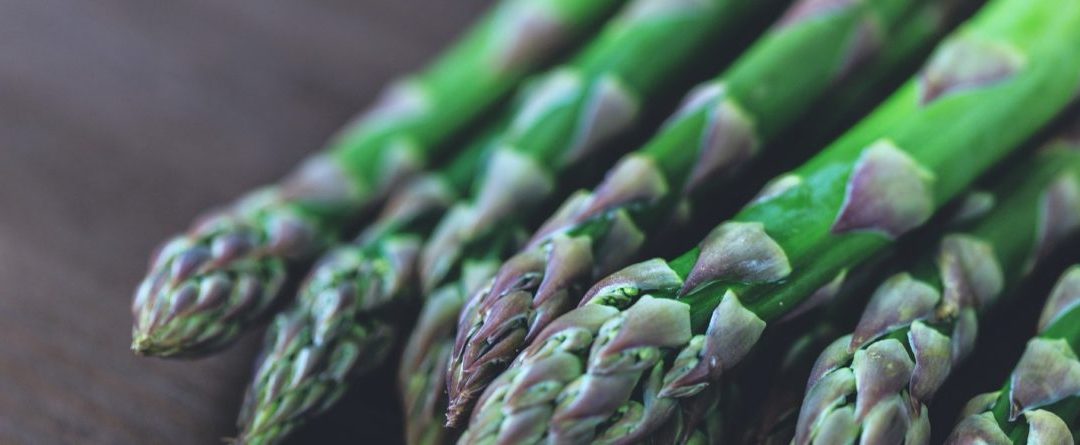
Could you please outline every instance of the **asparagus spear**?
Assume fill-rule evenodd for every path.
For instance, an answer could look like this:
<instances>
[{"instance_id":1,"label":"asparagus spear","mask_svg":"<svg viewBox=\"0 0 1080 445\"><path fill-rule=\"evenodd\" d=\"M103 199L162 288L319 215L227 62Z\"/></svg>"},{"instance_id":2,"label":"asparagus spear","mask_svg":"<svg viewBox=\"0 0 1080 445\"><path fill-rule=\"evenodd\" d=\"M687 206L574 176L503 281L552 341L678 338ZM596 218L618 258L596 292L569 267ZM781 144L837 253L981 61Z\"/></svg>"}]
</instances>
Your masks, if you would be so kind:
<instances>
[{"instance_id":1,"label":"asparagus spear","mask_svg":"<svg viewBox=\"0 0 1080 445\"><path fill-rule=\"evenodd\" d=\"M445 151L448 141L474 123L530 73L608 16L622 0L505 0L427 69L390 86L376 103L338 133L324 151L312 157L281 182L256 191L198 220L187 232L166 242L152 257L149 272L136 291L132 308L135 320L132 347L135 353L159 356L199 355L223 347L265 314L280 291L290 264L310 259L338 239L345 226L372 203L379 201L411 174Z\"/></svg>"},{"instance_id":2,"label":"asparagus spear","mask_svg":"<svg viewBox=\"0 0 1080 445\"><path fill-rule=\"evenodd\" d=\"M630 266L595 283L580 305L545 328L481 398L461 443L532 443L542 440L571 443L594 441L626 443L637 439L668 418L678 400L698 394L751 350L768 322L797 309L813 292L927 220L941 206L1060 113L1080 89L1080 54L1068 43L1080 40L1080 3L1045 0L995 0L939 48L922 72L855 128L794 172L779 178L733 220L719 225L698 247L671 261L656 259ZM654 392L637 384L657 372L663 376L663 387Z\"/></svg>"},{"instance_id":3,"label":"asparagus spear","mask_svg":"<svg viewBox=\"0 0 1080 445\"><path fill-rule=\"evenodd\" d=\"M1080 231L1080 141L1045 152L1013 171L995 190L997 206L972 228L943 238L937 253L922 259L909 271L894 275L878 287L852 334L838 338L823 351L811 370L793 444L839 444L907 437L908 443L928 443L930 428L927 408L937 390L957 364L966 358L978 331L978 317L1016 286L1050 250L1060 244L1063 238Z\"/></svg>"},{"instance_id":4,"label":"asparagus spear","mask_svg":"<svg viewBox=\"0 0 1080 445\"><path fill-rule=\"evenodd\" d=\"M981 395L972 399L964 409L963 418L945 442L949 445L973 444L1004 445L1021 444L1038 445L1074 444L1073 432L1080 424L1080 363L1075 352L1080 346L1080 266L1074 266L1061 277L1044 307L1038 324L1039 334L1027 343L1026 348L1008 380L1000 391Z\"/></svg>"},{"instance_id":5,"label":"asparagus spear","mask_svg":"<svg viewBox=\"0 0 1080 445\"><path fill-rule=\"evenodd\" d=\"M814 305L803 304L802 310L790 313L777 323L777 329L771 332L758 343L756 350L738 365L739 372L724 376L722 383L729 387L739 389L738 399L724 414L729 418L737 414L742 421L736 433L737 443L766 445L791 444L805 386L804 378L810 371L819 352L855 323L861 305L851 300L871 289L873 284L884 279L886 270L895 270L898 258L897 249L890 250L840 276L807 300L815 301ZM919 251L922 247L911 248L912 243L921 243L920 239L934 230L921 230L922 234L905 238L906 250ZM954 209L952 205L942 212L944 219Z\"/></svg>"},{"instance_id":6,"label":"asparagus spear","mask_svg":"<svg viewBox=\"0 0 1080 445\"><path fill-rule=\"evenodd\" d=\"M630 262L646 239L659 230L679 200L706 184L722 179L732 182L739 167L774 142L778 135L808 113L818 98L840 82L880 84L880 73L893 69L931 43L956 2L933 2L926 6L906 0L885 0L828 5L816 0L804 0L793 5L779 23L723 74L697 88L659 134L637 152L625 157L593 194L582 192L574 196L534 235L528 246L501 267L493 283L472 298L460 321L449 367L450 421L455 424L494 376L550 321L570 309L574 298L596 278ZM844 115L858 104L849 103L843 108L829 109L829 115Z\"/></svg>"},{"instance_id":7,"label":"asparagus spear","mask_svg":"<svg viewBox=\"0 0 1080 445\"><path fill-rule=\"evenodd\" d=\"M691 67L710 42L728 35L733 21L742 20L765 6L748 0L696 2L661 0L638 0L630 3L581 53L528 88L504 130L493 138L493 149L482 164L472 166L462 178L480 177L473 200L453 208L439 225L396 222L376 236L363 237L358 244L339 248L315 269L297 307L271 329L268 339L272 352L262 361L250 392L252 401L241 420L245 436L259 442L270 442L305 419L328 407L347 385L347 377L382 360L381 349L360 348L354 333L377 323L381 314L372 310L409 294L410 274L418 245L432 233L432 243L454 242L444 236L459 227L478 233L491 222L526 212L554 191L554 177L563 169L587 157L609 139L626 131L634 122L640 108L653 102L663 90L676 85L673 74ZM496 254L513 241L516 225L506 225L485 238L491 254ZM440 195L451 196L461 193L461 181L443 181L443 188L459 188ZM482 267L468 263L466 280L481 276ZM384 345L385 335L360 336ZM344 347L349 353L341 359L334 356ZM276 386L284 378L292 379L290 385ZM294 333L311 331L313 335L298 336ZM331 379L315 378L329 372Z\"/></svg>"}]
</instances>

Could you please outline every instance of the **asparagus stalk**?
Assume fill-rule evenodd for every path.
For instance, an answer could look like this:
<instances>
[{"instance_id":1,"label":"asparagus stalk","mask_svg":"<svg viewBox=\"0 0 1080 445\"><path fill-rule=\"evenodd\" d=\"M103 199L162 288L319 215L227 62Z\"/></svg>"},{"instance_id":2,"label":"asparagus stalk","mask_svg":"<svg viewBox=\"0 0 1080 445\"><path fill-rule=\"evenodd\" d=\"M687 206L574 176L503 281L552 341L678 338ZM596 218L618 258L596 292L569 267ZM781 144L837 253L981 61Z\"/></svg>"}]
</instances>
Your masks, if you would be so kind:
<instances>
[{"instance_id":1,"label":"asparagus stalk","mask_svg":"<svg viewBox=\"0 0 1080 445\"><path fill-rule=\"evenodd\" d=\"M199 355L224 347L266 313L281 290L291 264L309 260L336 241L345 227L365 209L385 197L415 171L445 152L449 141L473 124L529 74L607 17L622 0L504 0L430 67L390 86L376 103L338 133L323 152L315 155L282 181L254 192L198 220L187 232L168 241L152 256L149 273L136 290L132 308L134 319L132 350L140 354L160 356Z\"/></svg>"},{"instance_id":2,"label":"asparagus stalk","mask_svg":"<svg viewBox=\"0 0 1080 445\"><path fill-rule=\"evenodd\" d=\"M482 396L462 442L534 443L542 440L571 443L594 441L628 443L661 425L680 400L698 394L752 349L767 323L793 311L837 276L887 247L899 236L921 225L940 207L1060 113L1080 89L1080 54L1069 45L1080 37L1080 3L1045 0L995 0L937 50L923 71L856 127L793 173L780 177L733 219L717 227L698 247L671 261L656 259L630 266L595 283L578 308L550 323ZM656 373L663 375L663 387L655 394L638 387Z\"/></svg>"},{"instance_id":3,"label":"asparagus stalk","mask_svg":"<svg viewBox=\"0 0 1080 445\"><path fill-rule=\"evenodd\" d=\"M883 441L906 438L908 443L928 443L930 430L927 406L954 366L964 360L974 345L979 316L1014 289L1033 267L1066 237L1080 231L1080 141L1045 152L1015 170L995 188L996 206L971 229L945 236L937 253L922 259L911 270L893 276L879 285L852 334L838 338L821 353L812 369L795 431L794 444L834 444Z\"/></svg>"},{"instance_id":4,"label":"asparagus stalk","mask_svg":"<svg viewBox=\"0 0 1080 445\"><path fill-rule=\"evenodd\" d=\"M1050 295L1039 320L1039 334L1027 343L1026 348L1008 380L1000 391L977 396L965 406L963 418L946 441L947 445L975 444L1001 445L1024 444L1074 444L1073 432L1080 424L1080 361L1075 353L1080 347L1080 266L1074 266L1063 275Z\"/></svg>"},{"instance_id":5,"label":"asparagus stalk","mask_svg":"<svg viewBox=\"0 0 1080 445\"><path fill-rule=\"evenodd\" d=\"M241 417L243 436L254 442L267 443L329 406L347 386L347 377L381 361L383 348L361 348L357 335L383 346L389 339L374 327L385 325L376 309L410 294L410 277L419 245L432 234L432 243L448 243L447 230L462 228L478 234L491 222L524 213L553 192L556 173L586 158L610 138L625 132L634 122L640 108L653 102L661 92L674 85L672 73L688 70L711 41L721 39L734 20L743 20L763 6L748 0L697 2L662 0L638 0L630 3L580 54L529 86L503 131L493 137L491 152L480 165L469 164L465 178L480 175L472 201L455 206L437 227L425 221L379 224L382 232L335 251L314 270L296 308L274 325L267 337L270 351L263 360L250 390L249 406ZM490 254L498 254L514 241L516 225L505 225L485 239ZM487 279L493 271L483 273L482 261L470 261L463 266L465 280ZM427 189L445 189L438 195L451 197L464 192L445 181ZM329 373L332 379L316 378ZM287 378L290 385L278 384Z\"/></svg>"},{"instance_id":6,"label":"asparagus stalk","mask_svg":"<svg viewBox=\"0 0 1080 445\"><path fill-rule=\"evenodd\" d=\"M464 415L490 380L553 319L571 309L575 298L595 279L633 261L642 243L660 229L678 202L708 183L714 186L721 178L732 182L741 166L774 143L777 136L806 115L821 96L840 82L855 82L854 89L866 84L881 84L880 73L892 70L932 43L956 2L936 2L926 5L905 0L887 0L845 3L839 7L812 0L804 0L793 5L779 23L723 74L697 88L655 138L617 164L594 194L583 192L573 195L533 237L525 249L503 264L491 285L472 297L458 325L456 342L451 355L448 386L451 424ZM859 107L853 102L842 108L828 109L830 115L843 115Z\"/></svg>"}]
</instances>

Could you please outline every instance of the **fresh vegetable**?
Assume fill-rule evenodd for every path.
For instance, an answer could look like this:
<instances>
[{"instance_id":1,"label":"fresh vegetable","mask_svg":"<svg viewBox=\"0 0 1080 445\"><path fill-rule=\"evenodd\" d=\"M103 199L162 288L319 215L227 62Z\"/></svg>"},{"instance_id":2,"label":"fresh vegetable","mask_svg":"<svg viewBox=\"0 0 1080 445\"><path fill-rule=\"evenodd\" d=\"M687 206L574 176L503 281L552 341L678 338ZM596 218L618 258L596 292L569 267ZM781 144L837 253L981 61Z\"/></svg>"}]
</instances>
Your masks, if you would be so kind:
<instances>
[{"instance_id":1,"label":"fresh vegetable","mask_svg":"<svg viewBox=\"0 0 1080 445\"><path fill-rule=\"evenodd\" d=\"M995 0L938 48L922 72L867 118L808 163L774 181L735 218L718 226L698 247L673 260L656 259L630 266L595 283L578 308L550 323L482 396L461 443L554 441L578 444L595 440L625 443L643 437L665 421L681 400L700 393L752 349L767 323L798 309L813 293L847 270L879 253L903 234L923 224L942 206L1055 118L1080 91L1080 55L1069 42L1080 41L1080 4L1053 0ZM658 374L664 377L659 387L640 384Z\"/></svg>"},{"instance_id":2,"label":"fresh vegetable","mask_svg":"<svg viewBox=\"0 0 1080 445\"><path fill-rule=\"evenodd\" d=\"M745 0L690 3L667 0L637 0L629 3L580 53L528 85L506 119L507 123L484 146L477 162L472 155L446 177L420 183L421 199L411 196L392 203L391 213L376 224L376 231L353 243L331 251L312 273L295 308L280 317L267 334L269 351L259 365L241 421L244 441L270 444L300 423L328 408L347 387L351 376L382 361L390 340L387 314L379 311L417 292L412 273L417 266L421 285L430 290L432 276L451 272L416 254L422 243L462 247L471 234L483 238L483 255L466 259L460 272L472 280L485 258L500 258L514 246L531 210L556 192L557 175L601 150L606 142L632 128L643 107L648 107L668 89L679 86L679 73L689 70L712 46L743 27L734 26L770 3ZM437 205L419 215L398 215L396 210L433 204L431 196L440 196L439 203L456 203L438 224L433 223L445 208ZM467 191L477 177L473 194Z\"/></svg>"},{"instance_id":3,"label":"fresh vegetable","mask_svg":"<svg viewBox=\"0 0 1080 445\"><path fill-rule=\"evenodd\" d=\"M571 197L531 239L526 248L502 265L492 284L470 299L459 324L449 371L450 421L463 416L490 380L553 319L571 309L587 286L600 277L634 260L643 244L671 221L678 205L707 184L714 190L740 179L739 168L769 149L790 149L776 144L777 137L798 121L813 120L814 105L837 85L846 85L855 90L880 83L884 75L932 44L956 6L955 2L922 3L905 0L883 0L846 3L838 7L813 0L803 0L792 6L784 17L725 73L695 89L659 134L638 151L623 158L594 193L581 192ZM827 116L848 115L860 108L853 102L821 111ZM716 199L712 195L697 201Z\"/></svg>"}]
</instances>

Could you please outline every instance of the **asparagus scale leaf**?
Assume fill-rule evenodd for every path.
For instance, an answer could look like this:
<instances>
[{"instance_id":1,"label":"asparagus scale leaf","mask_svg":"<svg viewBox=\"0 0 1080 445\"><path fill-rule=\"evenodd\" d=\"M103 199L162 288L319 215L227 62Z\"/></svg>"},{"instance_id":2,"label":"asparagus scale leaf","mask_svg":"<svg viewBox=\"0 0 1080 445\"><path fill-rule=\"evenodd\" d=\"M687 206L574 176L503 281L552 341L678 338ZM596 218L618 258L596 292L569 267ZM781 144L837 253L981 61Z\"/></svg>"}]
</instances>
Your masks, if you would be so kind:
<instances>
[{"instance_id":1,"label":"asparagus scale leaf","mask_svg":"<svg viewBox=\"0 0 1080 445\"><path fill-rule=\"evenodd\" d=\"M957 4L948 2L870 1L828 6L819 1L802 0L791 7L781 21L720 76L696 88L658 134L643 147L620 161L593 193L576 193L536 232L523 250L504 263L492 283L471 298L462 315L449 367L450 422L463 415L494 376L554 318L566 312L592 281L632 261L645 240L659 231L681 201L708 182L714 189L718 180L734 181L740 168L775 141L777 135L808 114L820 97L837 84L851 82L854 89L866 84L880 84L880 72L892 69L932 42ZM850 113L850 107L828 109L829 115Z\"/></svg>"},{"instance_id":2,"label":"asparagus scale leaf","mask_svg":"<svg viewBox=\"0 0 1080 445\"><path fill-rule=\"evenodd\" d=\"M977 444L1000 445L1025 444L1071 444L1075 442L1073 434L1080 422L1080 362L1076 355L1080 342L1080 266L1072 266L1060 279L1045 304L1039 322L1039 334L1029 341L1010 377L1001 390L973 398L964 409L963 418L945 441L947 445Z\"/></svg>"},{"instance_id":3,"label":"asparagus scale leaf","mask_svg":"<svg viewBox=\"0 0 1080 445\"><path fill-rule=\"evenodd\" d=\"M794 444L843 444L858 441L873 443L904 439L908 443L928 443L930 431L928 405L953 368L967 357L977 337L979 317L1010 292L1041 258L1070 235L1080 231L1080 144L1051 149L1015 169L994 191L996 205L973 228L944 237L936 254L925 258L910 271L897 274L878 286L853 333L839 338L823 351L812 368L794 438Z\"/></svg>"},{"instance_id":4,"label":"asparagus scale leaf","mask_svg":"<svg viewBox=\"0 0 1080 445\"><path fill-rule=\"evenodd\" d=\"M283 182L263 188L197 221L189 231L166 242L151 259L149 272L136 291L132 307L134 318L132 349L139 354L162 356L198 355L222 348L264 315L280 292L290 262L310 259L337 240L347 223L369 205L379 200L445 149L449 138L463 131L514 88L519 81L609 15L621 0L505 0L427 69L389 87L370 109L342 130L323 152L314 156Z\"/></svg>"},{"instance_id":5,"label":"asparagus scale leaf","mask_svg":"<svg viewBox=\"0 0 1080 445\"><path fill-rule=\"evenodd\" d=\"M768 322L797 309L809 296L845 271L881 251L899 236L924 223L939 208L1058 115L1080 89L1080 55L1067 42L1080 40L1080 4L1045 0L995 0L939 47L922 71L869 117L808 163L777 180L735 218L718 226L697 248L671 261L656 259L631 266L596 282L579 307L550 323L482 395L462 442L534 443L538 441L628 443L668 419L680 400L697 395L750 352ZM654 395L645 384L658 372L664 383Z\"/></svg>"}]
</instances>

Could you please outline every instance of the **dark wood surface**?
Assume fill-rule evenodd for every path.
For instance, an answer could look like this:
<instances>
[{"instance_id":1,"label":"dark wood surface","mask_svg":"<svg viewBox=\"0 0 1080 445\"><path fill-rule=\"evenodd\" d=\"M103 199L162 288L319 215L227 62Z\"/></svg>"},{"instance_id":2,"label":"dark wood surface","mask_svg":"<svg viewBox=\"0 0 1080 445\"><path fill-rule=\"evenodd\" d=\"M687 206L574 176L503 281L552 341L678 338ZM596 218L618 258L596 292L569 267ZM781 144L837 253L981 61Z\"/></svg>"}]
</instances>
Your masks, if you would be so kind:
<instances>
[{"instance_id":1,"label":"dark wood surface","mask_svg":"<svg viewBox=\"0 0 1080 445\"><path fill-rule=\"evenodd\" d=\"M211 444L233 433L232 425L257 339L250 335L239 346L219 356L189 363L138 358L129 353L130 298L152 248L169 234L182 230L198 211L226 201L249 188L275 179L305 154L315 149L389 78L419 66L463 28L487 2L479 0L169 0L0 0L0 444ZM303 433L298 443L395 443L397 409L359 393L348 406Z\"/></svg>"}]
</instances>

